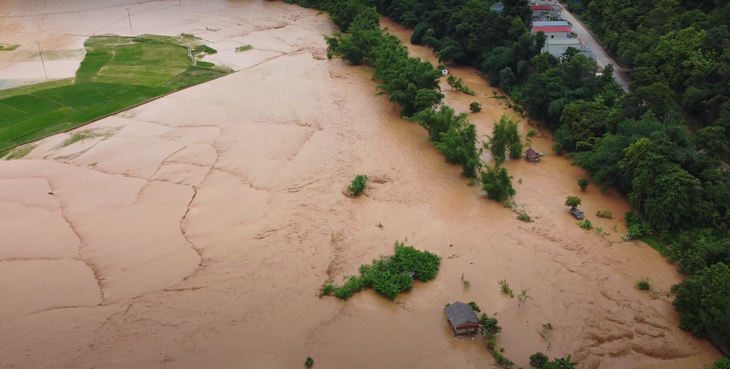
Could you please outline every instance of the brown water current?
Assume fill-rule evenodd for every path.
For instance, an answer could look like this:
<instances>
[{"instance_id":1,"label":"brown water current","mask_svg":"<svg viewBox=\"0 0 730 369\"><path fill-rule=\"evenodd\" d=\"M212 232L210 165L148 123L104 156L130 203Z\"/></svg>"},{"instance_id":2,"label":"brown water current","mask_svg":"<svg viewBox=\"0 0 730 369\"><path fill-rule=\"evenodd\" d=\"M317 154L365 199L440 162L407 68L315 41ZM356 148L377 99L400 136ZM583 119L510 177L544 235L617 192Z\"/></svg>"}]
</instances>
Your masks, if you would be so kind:
<instances>
[{"instance_id":1,"label":"brown water current","mask_svg":"<svg viewBox=\"0 0 730 369\"><path fill-rule=\"evenodd\" d=\"M269 1L155 1L131 4L121 0L0 1L0 42L30 45L37 39L60 50L76 49L90 33L130 33L124 6L131 7L134 33L170 34L193 33L220 51L214 61L234 67L237 73L172 95L81 128L98 134L64 147L67 133L45 139L23 160L0 161L0 368L299 368L310 355L318 368L490 368L494 364L481 339L454 339L442 310L449 301L474 301L503 327L497 343L517 365L528 367L528 356L539 350L554 358L572 354L582 368L697 368L718 358L717 350L677 328L678 317L666 297L655 299L633 287L636 280L648 275L662 292L681 280L675 269L650 247L620 240L627 203L614 192L601 193L594 185L581 194L576 181L586 173L551 153L538 164L516 159L506 163L517 191L516 203L536 219L533 223L517 222L515 212L483 197L435 150L421 126L401 120L385 96L377 97L371 72L326 58L324 39L335 27L315 10ZM398 305L366 290L347 301L318 296L322 283L356 273L359 265L391 252L396 239L443 256L437 279L400 296ZM490 134L493 121L513 112L493 96L488 84L471 68L451 66L450 71L478 93L473 97L451 90L442 82L446 104L463 113L472 100L483 103L483 112L469 115L481 135ZM578 227L562 203L567 195L580 195L587 218L610 234L604 237ZM355 199L342 196L342 189L357 173L370 176L369 194ZM499 291L498 280L507 279L516 292L527 288L533 299L522 306ZM385 19L382 24L407 43L411 32ZM551 152L548 133L532 142L535 150ZM436 62L428 49L408 45L411 54ZM537 332L549 321L556 329L548 334L552 349ZM610 209L617 219L607 220L593 216L598 209ZM0 69L23 61L0 54ZM235 47L250 43L255 49L235 54ZM460 276L471 282L471 289L463 289ZM523 133L532 128L522 121Z\"/></svg>"}]
</instances>

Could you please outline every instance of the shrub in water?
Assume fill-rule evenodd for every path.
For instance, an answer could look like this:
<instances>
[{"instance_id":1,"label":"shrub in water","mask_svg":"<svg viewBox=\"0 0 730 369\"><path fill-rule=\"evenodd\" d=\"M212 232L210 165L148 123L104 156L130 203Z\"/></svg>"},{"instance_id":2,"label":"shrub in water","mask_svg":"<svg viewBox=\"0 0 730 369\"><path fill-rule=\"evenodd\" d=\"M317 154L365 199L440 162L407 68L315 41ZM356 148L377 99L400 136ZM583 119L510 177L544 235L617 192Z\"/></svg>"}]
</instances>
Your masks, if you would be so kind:
<instances>
[{"instance_id":1,"label":"shrub in water","mask_svg":"<svg viewBox=\"0 0 730 369\"><path fill-rule=\"evenodd\" d=\"M348 188L348 190L351 194L355 196L359 195L365 190L368 179L369 178L365 175L357 175L355 179L351 182L351 184Z\"/></svg>"},{"instance_id":2,"label":"shrub in water","mask_svg":"<svg viewBox=\"0 0 730 369\"><path fill-rule=\"evenodd\" d=\"M591 230L593 228L592 223L588 219L576 222L576 224L580 226L582 228L587 230Z\"/></svg>"},{"instance_id":3,"label":"shrub in water","mask_svg":"<svg viewBox=\"0 0 730 369\"><path fill-rule=\"evenodd\" d=\"M486 171L483 171L481 175L482 190L486 192L489 199L504 202L516 194L511 182L512 177L508 175L506 168L495 166L494 168L490 167L486 167Z\"/></svg>"},{"instance_id":4,"label":"shrub in water","mask_svg":"<svg viewBox=\"0 0 730 369\"><path fill-rule=\"evenodd\" d=\"M578 184L581 190L581 191L585 191L588 187L589 183L589 180L586 178L582 178L578 180Z\"/></svg>"},{"instance_id":5,"label":"shrub in water","mask_svg":"<svg viewBox=\"0 0 730 369\"><path fill-rule=\"evenodd\" d=\"M565 205L565 206L569 206L572 208L574 208L580 205L581 204L581 200L579 197L573 196L569 196L566 198Z\"/></svg>"},{"instance_id":6,"label":"shrub in water","mask_svg":"<svg viewBox=\"0 0 730 369\"><path fill-rule=\"evenodd\" d=\"M481 316L479 325L482 332L487 335L494 335L501 332L502 328L498 324L497 318L489 318L486 314L482 314Z\"/></svg>"},{"instance_id":7,"label":"shrub in water","mask_svg":"<svg viewBox=\"0 0 730 369\"><path fill-rule=\"evenodd\" d=\"M305 365L307 368L311 368L313 365L313 359L311 357L307 357L306 362L305 360Z\"/></svg>"},{"instance_id":8,"label":"shrub in water","mask_svg":"<svg viewBox=\"0 0 730 369\"><path fill-rule=\"evenodd\" d=\"M609 210L598 210L596 214L596 216L600 217L601 218L612 219L612 212Z\"/></svg>"},{"instance_id":9,"label":"shrub in water","mask_svg":"<svg viewBox=\"0 0 730 369\"><path fill-rule=\"evenodd\" d=\"M532 220L531 218L527 213L523 212L517 216L518 221L519 220L525 222L531 222Z\"/></svg>"},{"instance_id":10,"label":"shrub in water","mask_svg":"<svg viewBox=\"0 0 730 369\"><path fill-rule=\"evenodd\" d=\"M482 107L482 106L480 103L476 102L471 102L470 105L470 109L473 113L480 112Z\"/></svg>"},{"instance_id":11,"label":"shrub in water","mask_svg":"<svg viewBox=\"0 0 730 369\"><path fill-rule=\"evenodd\" d=\"M470 305L475 312L481 312L481 311L479 307L476 303L472 301L467 304Z\"/></svg>"},{"instance_id":12,"label":"shrub in water","mask_svg":"<svg viewBox=\"0 0 730 369\"><path fill-rule=\"evenodd\" d=\"M333 292L336 297L343 299L348 299L358 292L365 288L373 288L376 292L393 301L402 291L410 291L412 287L412 281L416 279L426 282L434 279L439 269L441 258L433 253L418 250L401 242L395 242L395 255L388 258L375 259L370 265L361 265L359 269L360 276L350 276L344 285L340 287L327 285L323 289L323 293L329 293ZM413 279L407 273L413 272Z\"/></svg>"},{"instance_id":13,"label":"shrub in water","mask_svg":"<svg viewBox=\"0 0 730 369\"><path fill-rule=\"evenodd\" d=\"M539 369L543 369L545 366L549 361L549 357L540 352L537 352L529 357L529 365L533 368Z\"/></svg>"},{"instance_id":14,"label":"shrub in water","mask_svg":"<svg viewBox=\"0 0 730 369\"><path fill-rule=\"evenodd\" d=\"M514 297L513 291L506 280L500 280L499 283L501 287L502 292L503 292L511 297Z\"/></svg>"},{"instance_id":15,"label":"shrub in water","mask_svg":"<svg viewBox=\"0 0 730 369\"><path fill-rule=\"evenodd\" d=\"M637 289L646 291L651 289L651 279L648 277L643 277L635 285Z\"/></svg>"}]
</instances>

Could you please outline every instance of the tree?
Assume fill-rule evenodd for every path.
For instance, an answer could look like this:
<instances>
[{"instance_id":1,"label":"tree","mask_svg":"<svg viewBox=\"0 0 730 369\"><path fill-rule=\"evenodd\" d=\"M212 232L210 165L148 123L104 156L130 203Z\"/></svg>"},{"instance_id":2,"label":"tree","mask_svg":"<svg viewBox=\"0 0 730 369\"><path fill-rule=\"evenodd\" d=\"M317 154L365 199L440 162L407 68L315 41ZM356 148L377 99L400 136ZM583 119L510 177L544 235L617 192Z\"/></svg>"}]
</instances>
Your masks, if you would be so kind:
<instances>
[{"instance_id":1,"label":"tree","mask_svg":"<svg viewBox=\"0 0 730 369\"><path fill-rule=\"evenodd\" d=\"M447 131L439 134L440 137L436 147L446 158L448 162L461 165L463 169L462 176L469 178L474 178L477 174L478 170L481 166L481 162L479 158L481 151L476 149L476 127L472 124L467 124L460 127L451 126Z\"/></svg>"},{"instance_id":2,"label":"tree","mask_svg":"<svg viewBox=\"0 0 730 369\"><path fill-rule=\"evenodd\" d=\"M569 196L567 198L566 197L565 206L569 206L572 208L574 208L580 205L581 205L581 200L579 197L573 196Z\"/></svg>"},{"instance_id":3,"label":"tree","mask_svg":"<svg viewBox=\"0 0 730 369\"><path fill-rule=\"evenodd\" d=\"M576 367L577 363L571 363L571 355L567 355L569 356L566 358L557 358L550 362L546 363L543 367L543 369L572 369Z\"/></svg>"},{"instance_id":4,"label":"tree","mask_svg":"<svg viewBox=\"0 0 730 369\"><path fill-rule=\"evenodd\" d=\"M480 112L481 110L482 105L480 103L476 102L471 102L470 105L470 109L473 113Z\"/></svg>"},{"instance_id":5,"label":"tree","mask_svg":"<svg viewBox=\"0 0 730 369\"><path fill-rule=\"evenodd\" d=\"M511 182L512 177L509 176L506 168L495 165L494 168L487 166L485 171L482 172L481 176L482 190L487 193L487 198L498 201L504 202L516 194Z\"/></svg>"},{"instance_id":6,"label":"tree","mask_svg":"<svg viewBox=\"0 0 730 369\"><path fill-rule=\"evenodd\" d=\"M486 314L482 314L479 325L481 329L484 334L494 335L501 332L502 328L498 324L497 318L489 318Z\"/></svg>"},{"instance_id":7,"label":"tree","mask_svg":"<svg viewBox=\"0 0 730 369\"><path fill-rule=\"evenodd\" d=\"M429 135L429 140L433 142L439 142L441 133L447 132L449 128L453 127L458 128L462 127L468 123L467 113L463 113L456 115L453 109L446 105L442 105L437 112L427 109L421 111L412 118L418 122L418 124L425 128Z\"/></svg>"},{"instance_id":8,"label":"tree","mask_svg":"<svg viewBox=\"0 0 730 369\"><path fill-rule=\"evenodd\" d=\"M585 191L589 185L589 180L586 178L582 178L578 180L578 184L581 190L581 191L585 192Z\"/></svg>"},{"instance_id":9,"label":"tree","mask_svg":"<svg viewBox=\"0 0 730 369\"><path fill-rule=\"evenodd\" d=\"M506 159L506 153L509 148L510 156L518 158L522 155L522 146L521 139L518 132L517 120L504 114L501 117L499 122L495 122L491 136L487 136L488 140L484 143L484 147L490 151L495 161L496 165L501 165Z\"/></svg>"},{"instance_id":10,"label":"tree","mask_svg":"<svg viewBox=\"0 0 730 369\"><path fill-rule=\"evenodd\" d=\"M680 328L690 331L696 337L703 337L713 334L719 333L723 330L728 331L730 327L722 327L723 319L730 311L730 269L723 263L718 263L698 272L693 276L672 287L676 297L673 303L676 311L680 312Z\"/></svg>"},{"instance_id":11,"label":"tree","mask_svg":"<svg viewBox=\"0 0 730 369\"><path fill-rule=\"evenodd\" d=\"M549 362L549 357L540 352L537 352L529 357L529 364L532 368L541 369Z\"/></svg>"},{"instance_id":12,"label":"tree","mask_svg":"<svg viewBox=\"0 0 730 369\"><path fill-rule=\"evenodd\" d=\"M730 152L730 148L728 145L728 141L726 137L726 130L724 127L716 126L709 126L697 131L695 139L697 148L704 150L709 157L716 159L722 159Z\"/></svg>"}]
</instances>

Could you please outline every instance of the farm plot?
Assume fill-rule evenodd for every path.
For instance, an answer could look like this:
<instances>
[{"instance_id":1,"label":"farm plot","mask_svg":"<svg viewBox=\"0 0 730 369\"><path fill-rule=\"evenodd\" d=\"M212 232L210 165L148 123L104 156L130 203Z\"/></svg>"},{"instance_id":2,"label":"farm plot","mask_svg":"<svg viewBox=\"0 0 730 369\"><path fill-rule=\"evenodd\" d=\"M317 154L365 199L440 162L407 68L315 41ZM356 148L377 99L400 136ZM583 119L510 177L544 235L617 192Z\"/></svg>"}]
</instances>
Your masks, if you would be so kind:
<instances>
[{"instance_id":1,"label":"farm plot","mask_svg":"<svg viewBox=\"0 0 730 369\"><path fill-rule=\"evenodd\" d=\"M192 85L208 81L229 74L229 70L201 62L199 66L191 56L200 54L201 50L216 51L203 45L201 40L190 35L170 36L143 35L135 38L116 36L97 36L89 38L85 43L86 54L73 81L54 82L22 87L0 91L0 155L15 146L72 129L127 108L141 104L152 99Z\"/></svg>"}]
</instances>

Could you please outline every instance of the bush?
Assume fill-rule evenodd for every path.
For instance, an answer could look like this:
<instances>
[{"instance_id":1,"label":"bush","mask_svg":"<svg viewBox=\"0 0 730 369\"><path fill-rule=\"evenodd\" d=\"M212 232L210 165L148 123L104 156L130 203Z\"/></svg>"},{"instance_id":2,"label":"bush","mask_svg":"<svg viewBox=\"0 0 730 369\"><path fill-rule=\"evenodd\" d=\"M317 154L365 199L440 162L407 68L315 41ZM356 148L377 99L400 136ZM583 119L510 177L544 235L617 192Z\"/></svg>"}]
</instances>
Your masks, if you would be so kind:
<instances>
[{"instance_id":1,"label":"bush","mask_svg":"<svg viewBox=\"0 0 730 369\"><path fill-rule=\"evenodd\" d=\"M578 180L578 184L580 188L583 192L588 188L589 184L589 180L586 178L582 178Z\"/></svg>"},{"instance_id":2,"label":"bush","mask_svg":"<svg viewBox=\"0 0 730 369\"><path fill-rule=\"evenodd\" d=\"M523 145L521 138L518 132L518 128L517 121L508 117L506 114L501 116L500 121L495 123L492 134L485 143L485 148L489 150L498 166L506 160L505 156L508 149L512 158L521 158Z\"/></svg>"},{"instance_id":3,"label":"bush","mask_svg":"<svg viewBox=\"0 0 730 369\"><path fill-rule=\"evenodd\" d=\"M482 332L487 335L494 335L501 332L502 328L498 324L497 318L489 318L486 314L482 314L481 316L479 325Z\"/></svg>"},{"instance_id":4,"label":"bush","mask_svg":"<svg viewBox=\"0 0 730 369\"><path fill-rule=\"evenodd\" d=\"M332 284L327 284L323 286L321 291L322 293L322 295L329 295L335 292L336 291L336 287Z\"/></svg>"},{"instance_id":5,"label":"bush","mask_svg":"<svg viewBox=\"0 0 730 369\"><path fill-rule=\"evenodd\" d=\"M254 48L250 45L244 45L236 48L236 52L237 52L247 51L252 49Z\"/></svg>"},{"instance_id":6,"label":"bush","mask_svg":"<svg viewBox=\"0 0 730 369\"><path fill-rule=\"evenodd\" d=\"M532 220L532 219L528 214L523 211L523 212L518 215L517 218L519 220L525 222L531 222Z\"/></svg>"},{"instance_id":7,"label":"bush","mask_svg":"<svg viewBox=\"0 0 730 369\"><path fill-rule=\"evenodd\" d=\"M586 230L591 230L593 227L592 223L590 222L591 221L586 219L581 221L576 222L577 225L582 228Z\"/></svg>"},{"instance_id":8,"label":"bush","mask_svg":"<svg viewBox=\"0 0 730 369\"><path fill-rule=\"evenodd\" d=\"M581 200L579 197L573 196L569 196L566 198L565 205L566 206L570 206L568 207L574 208L580 205L581 205Z\"/></svg>"},{"instance_id":9,"label":"bush","mask_svg":"<svg viewBox=\"0 0 730 369\"><path fill-rule=\"evenodd\" d=\"M726 357L718 360L713 363L713 365L712 369L730 369L730 359Z\"/></svg>"},{"instance_id":10,"label":"bush","mask_svg":"<svg viewBox=\"0 0 730 369\"><path fill-rule=\"evenodd\" d=\"M357 175L353 180L348 188L348 190L352 196L357 196L359 195L365 190L368 179L369 178L365 175Z\"/></svg>"},{"instance_id":11,"label":"bush","mask_svg":"<svg viewBox=\"0 0 730 369\"><path fill-rule=\"evenodd\" d=\"M476 303L472 301L467 304L470 305L475 312L481 312L481 311L479 307Z\"/></svg>"},{"instance_id":12,"label":"bush","mask_svg":"<svg viewBox=\"0 0 730 369\"><path fill-rule=\"evenodd\" d=\"M487 198L498 201L503 202L508 200L516 194L511 182L512 177L508 175L506 168L495 166L494 168L490 167L486 167L486 171L482 172L481 176L482 190L487 193Z\"/></svg>"},{"instance_id":13,"label":"bush","mask_svg":"<svg viewBox=\"0 0 730 369\"><path fill-rule=\"evenodd\" d=\"M335 297L342 299L348 299L358 292L365 288L372 288L378 293L390 300L394 300L402 291L411 291L414 278L425 282L433 280L440 267L440 257L427 251L420 251L410 246L406 246L401 242L395 242L395 254L388 258L374 259L371 265L362 265L359 269L360 276L350 276L342 287L327 285L323 286L323 294L334 292ZM406 272L414 272L413 279Z\"/></svg>"},{"instance_id":14,"label":"bush","mask_svg":"<svg viewBox=\"0 0 730 369\"><path fill-rule=\"evenodd\" d=\"M625 240L629 240L638 238L646 235L650 235L652 231L649 225L643 221L639 215L630 211L625 214L626 225L628 230L627 234L620 236Z\"/></svg>"},{"instance_id":15,"label":"bush","mask_svg":"<svg viewBox=\"0 0 730 369\"><path fill-rule=\"evenodd\" d=\"M305 365L307 368L311 368L313 365L313 359L311 357L307 357L306 362L305 360Z\"/></svg>"},{"instance_id":16,"label":"bush","mask_svg":"<svg viewBox=\"0 0 730 369\"><path fill-rule=\"evenodd\" d=\"M635 285L637 289L641 290L646 291L651 289L651 278L649 277L643 277Z\"/></svg>"},{"instance_id":17,"label":"bush","mask_svg":"<svg viewBox=\"0 0 730 369\"><path fill-rule=\"evenodd\" d=\"M598 210L596 214L597 217L608 219L612 219L612 212L609 210Z\"/></svg>"},{"instance_id":18,"label":"bush","mask_svg":"<svg viewBox=\"0 0 730 369\"><path fill-rule=\"evenodd\" d=\"M470 105L470 111L474 113L482 111L481 110L482 106L480 103L476 102L471 102Z\"/></svg>"},{"instance_id":19,"label":"bush","mask_svg":"<svg viewBox=\"0 0 730 369\"><path fill-rule=\"evenodd\" d=\"M501 287L501 291L506 294L510 296L510 297L514 297L513 291L506 280L500 280L499 283Z\"/></svg>"},{"instance_id":20,"label":"bush","mask_svg":"<svg viewBox=\"0 0 730 369\"><path fill-rule=\"evenodd\" d=\"M537 352L529 357L529 365L533 368L539 369L543 369L545 365L549 362L549 357L545 355L540 352Z\"/></svg>"},{"instance_id":21,"label":"bush","mask_svg":"<svg viewBox=\"0 0 730 369\"><path fill-rule=\"evenodd\" d=\"M462 165L462 177L472 178L476 176L481 165L479 157L481 150L476 150L476 127L472 124L467 124L460 127L451 127L445 132L439 134L439 141L435 146L445 157L447 162Z\"/></svg>"},{"instance_id":22,"label":"bush","mask_svg":"<svg viewBox=\"0 0 730 369\"><path fill-rule=\"evenodd\" d=\"M208 54L216 54L217 52L218 51L206 45L199 45L192 49L192 54L199 54L203 53Z\"/></svg>"}]
</instances>

